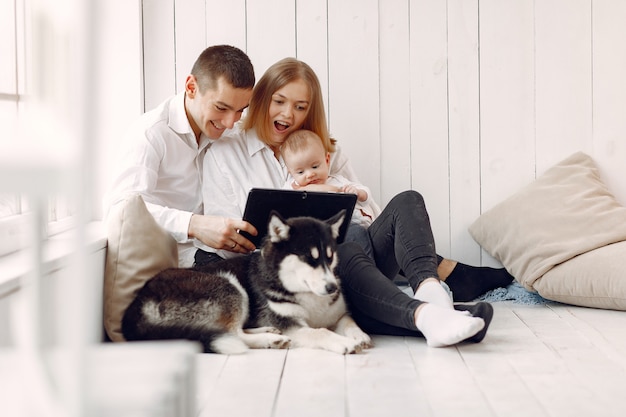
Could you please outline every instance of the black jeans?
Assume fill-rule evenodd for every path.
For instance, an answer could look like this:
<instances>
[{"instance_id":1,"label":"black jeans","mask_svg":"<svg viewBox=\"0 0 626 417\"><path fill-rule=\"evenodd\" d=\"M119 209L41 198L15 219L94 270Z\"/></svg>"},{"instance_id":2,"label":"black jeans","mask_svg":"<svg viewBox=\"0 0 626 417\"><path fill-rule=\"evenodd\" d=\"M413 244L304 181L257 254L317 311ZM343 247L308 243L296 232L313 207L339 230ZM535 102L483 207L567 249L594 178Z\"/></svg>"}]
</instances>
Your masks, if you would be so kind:
<instances>
[{"instance_id":1,"label":"black jeans","mask_svg":"<svg viewBox=\"0 0 626 417\"><path fill-rule=\"evenodd\" d=\"M378 334L403 335L418 335L414 317L415 310L421 303L403 292L391 281L401 269L414 291L425 278L438 277L437 270L439 259L435 251L435 244L423 198L417 191L405 191L394 197L367 231L371 240L375 263L356 242L345 242L338 247L339 271L345 296L355 320L366 332Z\"/></svg>"},{"instance_id":2,"label":"black jeans","mask_svg":"<svg viewBox=\"0 0 626 417\"><path fill-rule=\"evenodd\" d=\"M201 249L197 249L195 256L194 268L201 268L201 267L214 262L220 261L224 259L215 253L211 252L207 252Z\"/></svg>"}]
</instances>

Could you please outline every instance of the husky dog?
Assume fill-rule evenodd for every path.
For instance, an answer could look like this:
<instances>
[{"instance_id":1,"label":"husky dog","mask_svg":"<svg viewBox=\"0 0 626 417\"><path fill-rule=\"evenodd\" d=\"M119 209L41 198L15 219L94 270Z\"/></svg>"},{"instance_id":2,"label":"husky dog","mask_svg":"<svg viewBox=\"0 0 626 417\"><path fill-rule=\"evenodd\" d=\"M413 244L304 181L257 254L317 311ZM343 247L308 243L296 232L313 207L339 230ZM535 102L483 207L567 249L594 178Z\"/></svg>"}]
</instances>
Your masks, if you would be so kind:
<instances>
[{"instance_id":1,"label":"husky dog","mask_svg":"<svg viewBox=\"0 0 626 417\"><path fill-rule=\"evenodd\" d=\"M305 347L329 350L340 354L355 353L372 346L370 337L359 328L349 314L335 270L337 265L336 241L346 210L323 222L310 217L283 218L275 211L270 215L268 236L264 240L259 251L194 269L168 269L151 278L140 291L125 313L122 324L123 335L128 340L190 339L201 342L205 351L228 354L243 353L249 348L274 348Z\"/></svg>"}]
</instances>

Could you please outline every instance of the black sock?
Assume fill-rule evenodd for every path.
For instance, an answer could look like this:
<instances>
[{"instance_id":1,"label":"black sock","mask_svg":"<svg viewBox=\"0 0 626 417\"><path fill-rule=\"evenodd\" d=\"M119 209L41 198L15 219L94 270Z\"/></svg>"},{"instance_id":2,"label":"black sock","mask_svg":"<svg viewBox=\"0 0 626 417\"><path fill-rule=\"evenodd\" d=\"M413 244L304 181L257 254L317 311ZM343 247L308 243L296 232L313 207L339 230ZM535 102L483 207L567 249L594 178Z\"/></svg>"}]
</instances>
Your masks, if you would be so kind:
<instances>
[{"instance_id":1,"label":"black sock","mask_svg":"<svg viewBox=\"0 0 626 417\"><path fill-rule=\"evenodd\" d=\"M477 267L466 265L458 262L452 272L444 281L449 287L453 294L453 298L455 302L466 302L471 301L488 291L496 288L508 286L515 279L504 268L498 269L487 267Z\"/></svg>"},{"instance_id":2,"label":"black sock","mask_svg":"<svg viewBox=\"0 0 626 417\"><path fill-rule=\"evenodd\" d=\"M473 336L465 340L469 342L477 343L481 342L484 338L486 334L493 317L493 308L490 303L482 302L478 302L477 304L471 305L466 305L458 304L454 306L455 310L465 311L469 311L472 316L477 317L483 318L485 325L482 330Z\"/></svg>"}]
</instances>

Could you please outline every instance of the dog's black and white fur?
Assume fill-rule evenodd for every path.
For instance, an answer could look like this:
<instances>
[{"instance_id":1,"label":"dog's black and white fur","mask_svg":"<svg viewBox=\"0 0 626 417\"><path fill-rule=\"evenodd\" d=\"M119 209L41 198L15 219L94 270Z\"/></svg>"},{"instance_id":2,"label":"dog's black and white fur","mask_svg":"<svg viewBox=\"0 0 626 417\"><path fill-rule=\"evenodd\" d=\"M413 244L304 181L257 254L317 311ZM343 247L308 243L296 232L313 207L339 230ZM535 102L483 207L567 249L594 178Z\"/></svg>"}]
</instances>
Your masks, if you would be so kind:
<instances>
[{"instance_id":1,"label":"dog's black and white fur","mask_svg":"<svg viewBox=\"0 0 626 417\"><path fill-rule=\"evenodd\" d=\"M249 348L275 348L304 347L324 349L342 354L358 352L371 346L371 338L359 328L349 314L341 291L339 279L335 271L338 261L336 253L336 239L345 214L343 211L325 222L308 217L284 219L275 211L270 217L268 235L261 246L261 250L247 256L242 256L218 262L196 269L171 269L161 272L145 284L125 313L122 324L123 335L128 340L190 339L200 341L205 351L228 354L243 353Z\"/></svg>"}]
</instances>

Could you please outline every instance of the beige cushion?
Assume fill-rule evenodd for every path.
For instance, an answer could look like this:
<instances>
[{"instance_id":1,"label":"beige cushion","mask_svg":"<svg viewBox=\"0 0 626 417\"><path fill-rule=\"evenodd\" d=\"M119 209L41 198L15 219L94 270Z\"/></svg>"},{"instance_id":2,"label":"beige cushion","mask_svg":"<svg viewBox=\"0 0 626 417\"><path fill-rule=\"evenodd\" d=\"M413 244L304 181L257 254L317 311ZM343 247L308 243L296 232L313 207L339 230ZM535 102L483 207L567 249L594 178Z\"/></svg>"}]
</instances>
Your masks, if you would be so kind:
<instances>
[{"instance_id":1,"label":"beige cushion","mask_svg":"<svg viewBox=\"0 0 626 417\"><path fill-rule=\"evenodd\" d=\"M511 274L528 290L535 291L549 300L552 294L570 291L572 298L576 296L583 300L593 295L586 291L588 287L572 287L573 283L564 278L560 280L563 292L543 283L542 288L551 288L549 293L542 293L534 283L541 278L550 279L546 273L556 266L568 261L576 256L610 244L626 240L626 209L618 203L602 181L595 163L588 155L578 152L548 170L533 182L480 216L469 228L470 234L485 250L502 263ZM595 270L594 286L608 286L600 265L595 263L587 265L577 264L580 269ZM623 293L614 295L622 298Z\"/></svg>"},{"instance_id":2,"label":"beige cushion","mask_svg":"<svg viewBox=\"0 0 626 417\"><path fill-rule=\"evenodd\" d=\"M107 232L108 244L105 269L104 296L104 324L107 334L112 341L124 341L121 331L121 320L126 309L145 282L162 270L172 267L176 267L178 262L176 241L164 230L157 224L153 217L148 211L141 197L136 195L112 207L107 220Z\"/></svg>"},{"instance_id":3,"label":"beige cushion","mask_svg":"<svg viewBox=\"0 0 626 417\"><path fill-rule=\"evenodd\" d=\"M534 287L545 298L565 303L590 307L620 310L626 310L626 240L593 250L577 256L551 269L535 282Z\"/></svg>"}]
</instances>

